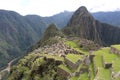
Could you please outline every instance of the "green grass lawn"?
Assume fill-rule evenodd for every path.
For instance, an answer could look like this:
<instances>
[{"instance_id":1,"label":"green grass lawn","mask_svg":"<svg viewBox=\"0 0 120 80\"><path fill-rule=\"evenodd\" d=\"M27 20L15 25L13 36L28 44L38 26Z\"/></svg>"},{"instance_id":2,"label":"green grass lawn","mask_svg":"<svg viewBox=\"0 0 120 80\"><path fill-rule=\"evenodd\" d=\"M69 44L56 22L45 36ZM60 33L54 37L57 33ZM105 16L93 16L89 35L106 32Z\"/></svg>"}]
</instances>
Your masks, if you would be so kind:
<instances>
[{"instance_id":1,"label":"green grass lawn","mask_svg":"<svg viewBox=\"0 0 120 80\"><path fill-rule=\"evenodd\" d=\"M71 80L89 80L88 73L86 72L84 73L79 76L74 76L69 79Z\"/></svg>"},{"instance_id":2,"label":"green grass lawn","mask_svg":"<svg viewBox=\"0 0 120 80\"><path fill-rule=\"evenodd\" d=\"M96 56L94 58L94 62L95 66L99 67L100 70L98 72L95 78L95 79L100 80L110 80L110 74L111 74L109 69L106 69L102 68L102 65L101 67L102 63L101 64L102 60L101 61L99 56L103 56L104 61L107 62L112 63L112 68L113 72L118 73L120 70L120 57L115 54L111 53L110 52L110 48L106 47L107 48L103 48L99 50L94 52L94 53ZM120 46L116 45L113 46L116 47L119 49L120 49Z\"/></svg>"},{"instance_id":3,"label":"green grass lawn","mask_svg":"<svg viewBox=\"0 0 120 80\"><path fill-rule=\"evenodd\" d=\"M66 58L70 60L71 62L75 63L79 60L83 58L82 57L81 55L73 54L69 54L65 56L67 57Z\"/></svg>"},{"instance_id":4,"label":"green grass lawn","mask_svg":"<svg viewBox=\"0 0 120 80\"><path fill-rule=\"evenodd\" d=\"M90 75L90 80L94 80L95 76L94 71L94 67L92 63L89 65Z\"/></svg>"},{"instance_id":5,"label":"green grass lawn","mask_svg":"<svg viewBox=\"0 0 120 80\"><path fill-rule=\"evenodd\" d=\"M78 44L76 43L78 42L72 41L65 41L65 44L78 51L81 53L86 54L87 56L88 52L89 51L86 51L80 48Z\"/></svg>"},{"instance_id":6,"label":"green grass lawn","mask_svg":"<svg viewBox=\"0 0 120 80\"><path fill-rule=\"evenodd\" d=\"M73 41L65 41L65 44L69 45L71 47L76 48L80 47Z\"/></svg>"},{"instance_id":7,"label":"green grass lawn","mask_svg":"<svg viewBox=\"0 0 120 80\"><path fill-rule=\"evenodd\" d=\"M117 73L120 71L120 57L118 58L117 59L113 61L113 66L112 64L113 70L116 74Z\"/></svg>"},{"instance_id":8,"label":"green grass lawn","mask_svg":"<svg viewBox=\"0 0 120 80\"><path fill-rule=\"evenodd\" d=\"M82 74L81 74L78 80L89 80L88 73L86 72Z\"/></svg>"},{"instance_id":9,"label":"green grass lawn","mask_svg":"<svg viewBox=\"0 0 120 80\"><path fill-rule=\"evenodd\" d=\"M114 45L110 46L113 47L117 49L118 50L120 50L120 45Z\"/></svg>"},{"instance_id":10,"label":"green grass lawn","mask_svg":"<svg viewBox=\"0 0 120 80\"><path fill-rule=\"evenodd\" d=\"M98 69L98 73L96 75L94 80L111 80L111 73L109 69L99 68Z\"/></svg>"},{"instance_id":11,"label":"green grass lawn","mask_svg":"<svg viewBox=\"0 0 120 80\"><path fill-rule=\"evenodd\" d=\"M63 64L59 65L58 67L64 70L69 73L73 72L70 70L72 69L70 69L66 66Z\"/></svg>"},{"instance_id":12,"label":"green grass lawn","mask_svg":"<svg viewBox=\"0 0 120 80\"><path fill-rule=\"evenodd\" d=\"M109 63L113 63L111 62L117 58L119 57L115 54L110 53L110 48L106 47L107 48L103 48L97 51L96 50L94 54L97 55L99 55L103 56L104 61Z\"/></svg>"},{"instance_id":13,"label":"green grass lawn","mask_svg":"<svg viewBox=\"0 0 120 80\"><path fill-rule=\"evenodd\" d=\"M93 62L94 60L94 65L98 68L99 67L103 67L102 56L98 55L94 57Z\"/></svg>"},{"instance_id":14,"label":"green grass lawn","mask_svg":"<svg viewBox=\"0 0 120 80\"><path fill-rule=\"evenodd\" d=\"M73 76L69 79L72 80L79 80L79 76Z\"/></svg>"}]
</instances>

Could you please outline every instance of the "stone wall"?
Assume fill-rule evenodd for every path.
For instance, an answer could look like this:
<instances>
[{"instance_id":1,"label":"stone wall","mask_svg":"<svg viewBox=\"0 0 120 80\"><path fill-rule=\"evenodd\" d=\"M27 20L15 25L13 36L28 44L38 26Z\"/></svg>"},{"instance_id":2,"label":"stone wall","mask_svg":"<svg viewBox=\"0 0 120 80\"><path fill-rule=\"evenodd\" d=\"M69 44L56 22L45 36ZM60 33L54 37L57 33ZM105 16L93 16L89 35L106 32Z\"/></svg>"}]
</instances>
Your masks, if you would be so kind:
<instances>
[{"instance_id":1,"label":"stone wall","mask_svg":"<svg viewBox=\"0 0 120 80\"><path fill-rule=\"evenodd\" d=\"M85 73L83 72L88 72L88 68L87 67L83 68L85 67L81 68L80 69L78 72L75 72L75 76L80 76L78 75Z\"/></svg>"},{"instance_id":2,"label":"stone wall","mask_svg":"<svg viewBox=\"0 0 120 80\"><path fill-rule=\"evenodd\" d=\"M106 62L105 61L103 56L102 55L102 60L104 68L108 69L112 67L112 63Z\"/></svg>"},{"instance_id":3,"label":"stone wall","mask_svg":"<svg viewBox=\"0 0 120 80\"><path fill-rule=\"evenodd\" d=\"M90 63L90 61L89 56L86 56L84 60L84 64L88 66Z\"/></svg>"},{"instance_id":4,"label":"stone wall","mask_svg":"<svg viewBox=\"0 0 120 80\"><path fill-rule=\"evenodd\" d=\"M112 67L112 63L110 63L104 62L104 68L108 69Z\"/></svg>"},{"instance_id":5,"label":"stone wall","mask_svg":"<svg viewBox=\"0 0 120 80\"><path fill-rule=\"evenodd\" d=\"M89 56L90 63L91 61L93 64L93 59L95 55L91 53Z\"/></svg>"},{"instance_id":6,"label":"stone wall","mask_svg":"<svg viewBox=\"0 0 120 80\"><path fill-rule=\"evenodd\" d=\"M62 76L63 77L68 78L70 75L71 74L66 71L58 67L57 70L58 75Z\"/></svg>"},{"instance_id":7,"label":"stone wall","mask_svg":"<svg viewBox=\"0 0 120 80\"><path fill-rule=\"evenodd\" d=\"M65 57L64 60L65 60L65 64L71 68L72 69L77 69L80 64L80 63L83 61L79 60L75 63L74 63Z\"/></svg>"},{"instance_id":8,"label":"stone wall","mask_svg":"<svg viewBox=\"0 0 120 80\"><path fill-rule=\"evenodd\" d=\"M114 53L120 56L120 50L117 49L113 47L111 47L110 50L111 53Z\"/></svg>"}]
</instances>

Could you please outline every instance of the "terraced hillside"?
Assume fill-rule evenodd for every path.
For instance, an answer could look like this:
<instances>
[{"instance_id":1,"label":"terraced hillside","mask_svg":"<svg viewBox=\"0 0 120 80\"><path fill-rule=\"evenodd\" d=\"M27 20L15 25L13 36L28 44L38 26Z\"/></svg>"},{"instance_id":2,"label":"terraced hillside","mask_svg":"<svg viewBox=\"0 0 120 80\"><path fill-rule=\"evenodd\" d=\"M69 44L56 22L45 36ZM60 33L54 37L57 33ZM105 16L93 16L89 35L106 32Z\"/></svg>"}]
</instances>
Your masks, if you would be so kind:
<instances>
[{"instance_id":1,"label":"terraced hillside","mask_svg":"<svg viewBox=\"0 0 120 80\"><path fill-rule=\"evenodd\" d=\"M18 62L18 64L12 67L12 69L8 78L8 80L120 80L120 59L119 50L120 45L113 45L110 47L106 47L98 49L95 48L99 46L91 43L93 42L91 42L87 40L86 39L84 43L83 40L76 37L74 38L63 38L56 36L57 37L53 37L57 40L56 43L51 44L40 47L31 52L28 56L26 56ZM88 46L89 43L91 45L88 47L85 46L85 42ZM94 51L95 50L97 51Z\"/></svg>"}]
</instances>

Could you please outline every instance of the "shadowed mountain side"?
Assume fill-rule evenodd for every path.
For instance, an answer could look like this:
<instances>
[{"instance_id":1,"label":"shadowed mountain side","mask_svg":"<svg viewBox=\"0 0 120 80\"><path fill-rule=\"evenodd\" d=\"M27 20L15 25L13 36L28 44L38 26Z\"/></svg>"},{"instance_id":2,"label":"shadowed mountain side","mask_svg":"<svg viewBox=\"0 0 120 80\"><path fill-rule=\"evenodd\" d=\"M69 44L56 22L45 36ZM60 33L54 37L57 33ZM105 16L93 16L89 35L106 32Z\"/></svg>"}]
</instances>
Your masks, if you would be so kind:
<instances>
[{"instance_id":1,"label":"shadowed mountain side","mask_svg":"<svg viewBox=\"0 0 120 80\"><path fill-rule=\"evenodd\" d=\"M9 60L14 58L15 57L20 56L26 53L23 52L26 51L27 48L34 44L40 39L42 34L44 31L46 27L46 24L40 20L42 19L38 17L39 18L33 17L29 18L29 16L24 17L19 14L15 12L11 11L0 10L0 60L1 58L0 63L0 68L4 66L5 65L7 65L7 63Z\"/></svg>"},{"instance_id":2,"label":"shadowed mountain side","mask_svg":"<svg viewBox=\"0 0 120 80\"><path fill-rule=\"evenodd\" d=\"M100 22L94 19L92 15L88 12L86 8L82 6L83 7L81 7L76 11L75 12L71 19L70 20L67 25L63 30L64 33L68 35L72 35L79 36L79 37L94 41L102 45L109 45L113 44L120 43L120 38L119 34L120 32L120 28L110 25L103 23Z\"/></svg>"}]
</instances>

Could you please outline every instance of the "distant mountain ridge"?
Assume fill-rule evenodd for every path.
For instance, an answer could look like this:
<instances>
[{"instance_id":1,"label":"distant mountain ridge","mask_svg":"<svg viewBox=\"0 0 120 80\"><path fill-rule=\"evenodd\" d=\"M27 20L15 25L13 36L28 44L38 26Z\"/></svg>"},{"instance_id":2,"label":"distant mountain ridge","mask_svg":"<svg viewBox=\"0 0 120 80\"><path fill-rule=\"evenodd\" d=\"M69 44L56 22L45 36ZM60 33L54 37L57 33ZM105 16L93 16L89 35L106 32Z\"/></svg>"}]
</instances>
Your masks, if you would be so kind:
<instances>
[{"instance_id":1,"label":"distant mountain ridge","mask_svg":"<svg viewBox=\"0 0 120 80\"><path fill-rule=\"evenodd\" d=\"M58 14L54 15L50 17L43 17L43 19L48 25L53 23L57 25L57 27L61 29L62 27L63 29L64 25L65 27L71 17L73 13L74 12L63 11L65 12L62 12Z\"/></svg>"},{"instance_id":2,"label":"distant mountain ridge","mask_svg":"<svg viewBox=\"0 0 120 80\"><path fill-rule=\"evenodd\" d=\"M120 11L116 11L112 12L99 12L93 13L91 14L95 17L94 18L102 22L110 24L115 26L119 26L120 28Z\"/></svg>"}]
</instances>

